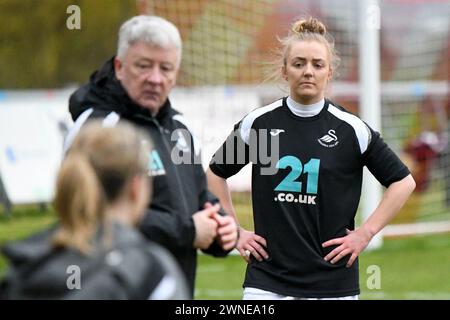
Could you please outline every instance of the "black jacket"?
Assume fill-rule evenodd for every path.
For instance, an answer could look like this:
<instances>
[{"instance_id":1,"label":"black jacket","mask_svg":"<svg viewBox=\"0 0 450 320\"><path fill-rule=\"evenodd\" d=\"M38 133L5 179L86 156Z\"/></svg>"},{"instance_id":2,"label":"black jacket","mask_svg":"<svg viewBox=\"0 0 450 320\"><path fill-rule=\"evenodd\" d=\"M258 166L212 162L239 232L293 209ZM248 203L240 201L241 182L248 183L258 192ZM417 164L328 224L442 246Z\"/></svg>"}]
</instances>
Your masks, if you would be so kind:
<instances>
[{"instance_id":1,"label":"black jacket","mask_svg":"<svg viewBox=\"0 0 450 320\"><path fill-rule=\"evenodd\" d=\"M100 69L91 75L90 82L82 87L72 94L69 104L69 109L75 124L67 138L69 145L78 130L86 120L94 118L101 118L110 125L123 120L127 120L148 132L153 140L154 148L152 155L153 161L150 169L153 177L153 198L145 218L140 228L147 237L169 249L176 258L185 274L193 294L196 268L197 252L193 245L195 234L195 229L192 217L193 213L203 209L206 201L214 202L218 200L207 191L206 177L200 159L200 153L191 133L184 123L181 114L172 108L168 99L155 117L148 110L140 107L131 100L122 86L115 76L113 65L113 58L104 64ZM216 242L205 252L217 256L224 256L229 252L224 252ZM189 159L188 163L175 164L171 157L172 152L176 153L185 159Z\"/></svg>"},{"instance_id":2,"label":"black jacket","mask_svg":"<svg viewBox=\"0 0 450 320\"><path fill-rule=\"evenodd\" d=\"M112 230L112 246L106 249L98 242L93 253L87 256L71 249L55 248L51 245L51 238L55 229L51 228L37 234L23 241L7 245L3 248L3 252L10 262L10 267L4 279L0 284L0 299L106 299L110 300L121 299L185 299L190 298L184 278L175 261L167 251L160 246L148 241L136 230L121 224L114 224ZM167 283L176 284L171 286Z\"/></svg>"}]
</instances>

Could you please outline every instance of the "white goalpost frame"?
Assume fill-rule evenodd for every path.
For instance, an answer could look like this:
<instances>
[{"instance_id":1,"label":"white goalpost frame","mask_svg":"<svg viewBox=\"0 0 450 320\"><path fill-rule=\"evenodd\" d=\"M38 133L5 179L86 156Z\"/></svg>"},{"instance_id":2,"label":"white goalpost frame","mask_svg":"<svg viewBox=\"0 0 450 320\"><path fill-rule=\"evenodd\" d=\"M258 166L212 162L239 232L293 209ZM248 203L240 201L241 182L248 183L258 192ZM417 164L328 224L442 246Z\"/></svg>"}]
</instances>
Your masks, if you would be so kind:
<instances>
[{"instance_id":1,"label":"white goalpost frame","mask_svg":"<svg viewBox=\"0 0 450 320\"><path fill-rule=\"evenodd\" d=\"M361 0L359 10L359 70L360 92L360 112L361 118L365 121L375 130L380 131L381 127L380 79L380 41L379 37L381 20L380 12L379 0ZM364 172L361 203L362 203L362 222L368 218L376 208L381 200L382 196L381 186L365 167ZM381 248L383 241L381 230L370 242L367 249L372 249Z\"/></svg>"}]
</instances>

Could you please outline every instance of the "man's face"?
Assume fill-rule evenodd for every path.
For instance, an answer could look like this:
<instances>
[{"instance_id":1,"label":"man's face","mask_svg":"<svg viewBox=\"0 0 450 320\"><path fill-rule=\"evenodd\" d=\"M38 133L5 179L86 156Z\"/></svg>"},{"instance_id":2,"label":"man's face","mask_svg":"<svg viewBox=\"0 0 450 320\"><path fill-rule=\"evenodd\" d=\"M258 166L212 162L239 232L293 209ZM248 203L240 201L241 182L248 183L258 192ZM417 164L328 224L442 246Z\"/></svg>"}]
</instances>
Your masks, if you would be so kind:
<instances>
[{"instance_id":1,"label":"man's face","mask_svg":"<svg viewBox=\"0 0 450 320\"><path fill-rule=\"evenodd\" d=\"M175 47L163 48L142 42L138 42L131 45L127 51L125 57L121 60L116 57L114 63L116 76L123 86L132 100L141 107L148 109L153 113L157 113L165 102L171 90L175 86L178 69L177 60L178 62L177 51Z\"/></svg>"}]
</instances>

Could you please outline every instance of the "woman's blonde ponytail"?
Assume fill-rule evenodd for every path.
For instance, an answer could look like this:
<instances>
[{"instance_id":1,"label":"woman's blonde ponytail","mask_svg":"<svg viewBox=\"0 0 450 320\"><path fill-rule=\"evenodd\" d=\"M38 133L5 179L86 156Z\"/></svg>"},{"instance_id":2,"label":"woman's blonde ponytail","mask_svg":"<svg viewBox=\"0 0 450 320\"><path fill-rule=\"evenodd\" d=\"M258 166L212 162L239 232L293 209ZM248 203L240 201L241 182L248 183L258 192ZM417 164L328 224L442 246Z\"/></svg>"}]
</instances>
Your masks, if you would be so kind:
<instances>
[{"instance_id":1,"label":"woman's blonde ponytail","mask_svg":"<svg viewBox=\"0 0 450 320\"><path fill-rule=\"evenodd\" d=\"M97 229L97 225L102 218L101 214L104 210L105 202L104 195L98 178L91 164L85 155L78 152L74 152L68 154L61 166L57 180L56 191L54 202L54 207L59 214L61 226L54 238L54 242L55 246L71 247L78 250L83 253L88 254L91 250L91 240Z\"/></svg>"}]
</instances>

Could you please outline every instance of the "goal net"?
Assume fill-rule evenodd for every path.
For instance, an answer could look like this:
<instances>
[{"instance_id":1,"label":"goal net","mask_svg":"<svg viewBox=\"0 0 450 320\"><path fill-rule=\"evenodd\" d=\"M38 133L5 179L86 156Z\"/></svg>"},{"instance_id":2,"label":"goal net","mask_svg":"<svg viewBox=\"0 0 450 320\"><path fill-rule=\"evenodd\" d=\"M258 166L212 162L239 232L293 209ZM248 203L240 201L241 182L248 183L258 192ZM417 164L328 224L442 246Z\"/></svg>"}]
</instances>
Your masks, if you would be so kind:
<instances>
[{"instance_id":1,"label":"goal net","mask_svg":"<svg viewBox=\"0 0 450 320\"><path fill-rule=\"evenodd\" d=\"M355 113L359 114L358 49L358 0L260 0L256 1L238 0L136 0L140 12L163 16L178 25L183 39L183 59L177 87L172 98L177 108L181 109L203 143L205 165L236 123L249 111L285 95L283 84L263 81L266 74L265 64L273 59L272 50L277 47L277 36L284 36L292 22L301 17L314 16L323 21L335 39L335 44L341 59L338 73L329 89L330 98ZM417 183L416 191L391 226L386 229L385 236L450 230L450 158L449 143L450 95L449 91L450 59L450 5L448 1L395 0L380 0L381 18L380 46L381 72L382 134L386 141L410 168ZM234 191L250 191L250 173L248 169L232 179L231 186Z\"/></svg>"}]
</instances>

